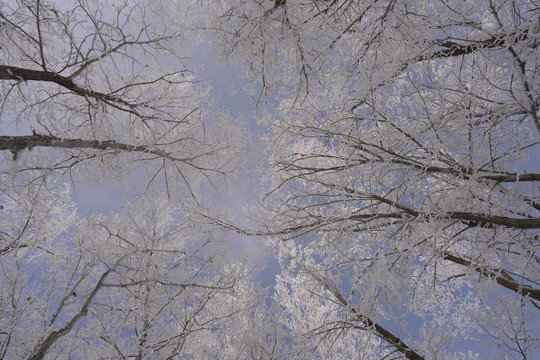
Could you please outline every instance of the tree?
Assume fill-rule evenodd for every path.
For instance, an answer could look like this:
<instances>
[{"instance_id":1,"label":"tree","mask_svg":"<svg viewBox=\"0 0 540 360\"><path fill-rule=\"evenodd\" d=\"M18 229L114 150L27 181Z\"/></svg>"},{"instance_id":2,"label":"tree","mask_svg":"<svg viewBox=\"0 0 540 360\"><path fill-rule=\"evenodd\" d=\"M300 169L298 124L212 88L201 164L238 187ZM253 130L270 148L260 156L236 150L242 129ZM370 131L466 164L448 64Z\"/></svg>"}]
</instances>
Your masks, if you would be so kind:
<instances>
[{"instance_id":1,"label":"tree","mask_svg":"<svg viewBox=\"0 0 540 360\"><path fill-rule=\"evenodd\" d=\"M341 353L331 347L359 330L383 340L368 355L380 358L428 359L457 357L453 343L473 338L497 349L490 357L531 358L538 347L538 319L540 307L539 200L538 142L540 137L539 106L539 41L538 4L533 1L386 1L316 0L258 1L221 1L208 25L223 58L246 62L253 89L258 89L260 118L270 126L268 184L261 208L256 211L261 230L250 232L266 236L279 254L284 274L278 282L276 298L284 308L282 321L311 342L311 349L324 349L320 357L339 357ZM399 328L384 325L401 318L423 320L419 333L402 321ZM320 308L327 309L327 316L314 316ZM356 345L371 341L368 337L358 337Z\"/></svg>"},{"instance_id":2,"label":"tree","mask_svg":"<svg viewBox=\"0 0 540 360\"><path fill-rule=\"evenodd\" d=\"M193 197L200 181L215 181L215 175L229 174L236 164L242 130L240 124L215 108L209 96L208 87L200 83L186 66L182 56L182 50L188 30L175 18L177 13L188 9L170 2L152 4L115 1L105 6L99 1L77 1L72 4L56 4L43 1L20 0L3 4L0 10L0 30L2 61L0 67L1 93L0 114L5 132L0 137L0 148L12 163L4 172L13 175L18 172L18 183L31 183L40 178L62 174L96 181L125 180L136 174L150 187L155 183L164 184L170 193L190 190ZM188 187L175 184L185 183Z\"/></svg>"},{"instance_id":3,"label":"tree","mask_svg":"<svg viewBox=\"0 0 540 360\"><path fill-rule=\"evenodd\" d=\"M203 218L195 215L205 194L197 189L202 182L217 188L239 166L241 147L247 140L241 123L215 108L207 87L188 69L182 53L188 33L179 16L190 5L171 2L92 1L56 2L19 0L0 4L0 149L3 153L0 206L0 358L194 358L242 358L247 351L241 326L250 324L251 314L258 315L261 292L251 281L251 269L231 254L228 242ZM117 182L139 197L117 213L80 215L69 197L70 185L80 182Z\"/></svg>"},{"instance_id":4,"label":"tree","mask_svg":"<svg viewBox=\"0 0 540 360\"><path fill-rule=\"evenodd\" d=\"M406 359L477 358L476 353L459 353L466 339L487 343L490 358L532 358L539 342L540 276L538 141L540 137L539 100L538 4L529 0L432 1L372 0L256 0L144 2L79 0L69 4L19 0L0 4L0 107L2 166L0 222L0 353L3 358L117 357L122 358L323 358ZM249 267L230 258L225 235L216 231L219 216L201 209L200 182L218 186L247 157L239 151L246 139L242 125L215 108L208 90L188 68L182 49L202 19L224 61L241 61L258 107L258 119L269 126L265 144L267 187L254 214L259 228L241 232L264 237L274 248L282 266L271 307L266 306L263 292L253 284ZM78 216L64 183L118 181L142 196L117 213Z\"/></svg>"},{"instance_id":5,"label":"tree","mask_svg":"<svg viewBox=\"0 0 540 360\"><path fill-rule=\"evenodd\" d=\"M186 208L174 206L165 198L147 198L125 206L121 213L106 216L97 214L83 218L77 215L74 204L69 202L68 189L62 192L40 192L2 199L2 246L9 239L17 240L17 249L2 248L0 307L0 358L160 358L196 357L215 358L238 358L242 349L231 342L241 342L241 337L224 338L235 317L245 317L245 311L252 308L256 290L252 285L246 267L239 262L231 263L225 243L217 241L212 231L186 215Z\"/></svg>"}]
</instances>

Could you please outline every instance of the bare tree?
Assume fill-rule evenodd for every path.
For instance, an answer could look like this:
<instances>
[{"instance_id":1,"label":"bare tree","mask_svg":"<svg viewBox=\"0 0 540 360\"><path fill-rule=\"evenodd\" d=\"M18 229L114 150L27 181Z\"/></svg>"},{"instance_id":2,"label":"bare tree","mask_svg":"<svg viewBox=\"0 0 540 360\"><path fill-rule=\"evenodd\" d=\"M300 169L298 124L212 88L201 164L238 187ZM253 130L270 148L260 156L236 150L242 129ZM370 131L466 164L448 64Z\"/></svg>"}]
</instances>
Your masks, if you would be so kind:
<instances>
[{"instance_id":1,"label":"bare tree","mask_svg":"<svg viewBox=\"0 0 540 360\"><path fill-rule=\"evenodd\" d=\"M339 357L338 343L351 332L362 330L384 341L370 353L379 358L435 359L457 356L455 343L472 337L495 347L500 356L531 359L537 346L540 292L538 159L539 119L539 40L538 4L533 1L315 1L237 1L227 2L208 23L223 57L245 61L258 96L261 118L270 125L269 188L257 213L262 231L279 254L284 272L277 300L284 305L291 328L312 340L311 348L324 349L320 357ZM420 333L400 321L400 327L386 328L391 319L419 317L424 321ZM318 308L328 308L328 316L307 316Z\"/></svg>"},{"instance_id":2,"label":"bare tree","mask_svg":"<svg viewBox=\"0 0 540 360\"><path fill-rule=\"evenodd\" d=\"M210 228L188 217L185 207L174 206L165 198L144 198L133 204L127 204L121 213L80 218L68 197L69 190L48 192L43 189L37 193L4 198L2 213L2 246L0 309L0 358L23 358L32 359L55 358L176 358L181 357L236 358L248 350L238 345L242 340L241 326L230 327L234 324L248 324L251 320L246 311L252 311L259 301L256 288L252 286L248 269L239 262L230 262L226 242L218 241ZM4 245L8 239L19 246L8 248Z\"/></svg>"},{"instance_id":3,"label":"bare tree","mask_svg":"<svg viewBox=\"0 0 540 360\"><path fill-rule=\"evenodd\" d=\"M0 150L4 153L0 242L0 349L2 357L45 358L71 357L166 358L325 358L404 359L477 358L477 353L463 354L464 340L474 339L486 344L491 357L532 359L539 343L540 274L538 141L540 137L539 104L539 5L531 0L431 1L369 0L247 0L178 2L78 1L73 4L20 0L0 5L0 123ZM266 137L267 187L253 216L260 228L245 233L263 236L276 252L283 268L275 286L274 306L267 309L245 266L227 258L215 232L212 213L192 218L187 199L200 197L196 187L203 178L213 184L217 174L226 174L244 158L237 153L245 139L240 125L214 108L208 91L185 66L180 50L189 29L202 25L209 31L222 59L243 62L248 86L257 102L259 120L270 127ZM117 214L78 217L61 184L76 177L103 182L122 177L128 183L141 179L146 197ZM154 195L161 190L179 205ZM419 331L407 322L421 323Z\"/></svg>"},{"instance_id":4,"label":"bare tree","mask_svg":"<svg viewBox=\"0 0 540 360\"><path fill-rule=\"evenodd\" d=\"M196 217L192 202L206 195L196 189L202 181L215 186L243 160L238 154L245 138L241 124L215 108L206 85L200 83L186 66L183 52L187 31L181 20L190 5L173 2L91 1L58 2L19 0L0 3L0 149L3 154L0 205L0 358L38 359L49 358L241 358L248 352L245 328L259 315L261 291L252 283L250 269L231 254L229 242L204 219ZM78 181L97 182L119 181L141 196L133 204L126 203L119 213L78 215L66 183Z\"/></svg>"},{"instance_id":5,"label":"bare tree","mask_svg":"<svg viewBox=\"0 0 540 360\"><path fill-rule=\"evenodd\" d=\"M189 189L194 196L196 187L201 180L211 180L215 175L229 173L233 167L239 147L241 126L213 107L208 88L198 82L183 60L182 49L187 31L177 19L184 9L176 3L132 3L125 1L114 1L106 5L99 1L77 1L72 4L57 4L44 1L21 0L3 4L0 10L0 37L2 41L0 71L1 100L0 111L4 132L0 138L0 150L4 150L7 158L4 173L19 174L19 181L28 183L51 174L64 174L89 180L88 170L92 172L93 180L130 179L138 169L137 177L142 177L148 186L158 183L170 192ZM185 182L188 186L175 186Z\"/></svg>"}]
</instances>

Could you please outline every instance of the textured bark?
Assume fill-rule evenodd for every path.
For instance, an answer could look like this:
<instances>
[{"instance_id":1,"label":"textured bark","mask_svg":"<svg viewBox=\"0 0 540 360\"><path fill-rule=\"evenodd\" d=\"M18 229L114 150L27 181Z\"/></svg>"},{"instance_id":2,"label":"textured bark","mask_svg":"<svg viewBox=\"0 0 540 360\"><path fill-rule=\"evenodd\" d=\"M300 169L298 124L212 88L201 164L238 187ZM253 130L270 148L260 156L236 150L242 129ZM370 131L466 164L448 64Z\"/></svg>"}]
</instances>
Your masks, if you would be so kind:
<instances>
[{"instance_id":1,"label":"textured bark","mask_svg":"<svg viewBox=\"0 0 540 360\"><path fill-rule=\"evenodd\" d=\"M166 152L143 145L132 145L118 142L111 140L103 141L95 140L73 139L61 139L55 136L35 134L24 136L0 136L0 150L10 150L16 155L17 152L24 149L31 149L36 147L70 148L104 150L114 150L132 152L141 152L167 158L172 160L185 161L189 159L173 158Z\"/></svg>"},{"instance_id":2,"label":"textured bark","mask_svg":"<svg viewBox=\"0 0 540 360\"><path fill-rule=\"evenodd\" d=\"M398 338L378 324L374 323L369 319L362 320L370 327L374 328L378 336L389 343L402 353L407 359L412 360L424 360L424 357L420 356L420 355L410 348Z\"/></svg>"},{"instance_id":3,"label":"textured bark","mask_svg":"<svg viewBox=\"0 0 540 360\"><path fill-rule=\"evenodd\" d=\"M508 34L495 35L490 38L467 45L461 44L454 41L444 40L436 45L445 48L419 58L416 60L429 60L439 58L461 56L468 55L480 50L496 48L508 47L514 44L525 41L528 37L527 33L518 34Z\"/></svg>"},{"instance_id":4,"label":"textured bark","mask_svg":"<svg viewBox=\"0 0 540 360\"><path fill-rule=\"evenodd\" d=\"M449 219L466 220L468 226L476 226L489 228L494 225L498 225L509 228L522 229L540 229L540 219L536 218L524 218L526 219L503 217L501 216L477 214L469 212L451 212L446 215Z\"/></svg>"},{"instance_id":5,"label":"textured bark","mask_svg":"<svg viewBox=\"0 0 540 360\"><path fill-rule=\"evenodd\" d=\"M540 219L536 218L512 218L495 215L478 214L470 212L458 212L436 213L423 213L414 209L381 196L374 194L367 195L374 199L395 207L414 217L425 218L434 218L444 220L444 219L463 220L465 224L469 226L490 228L497 225L509 228L522 229L540 229Z\"/></svg>"}]
</instances>

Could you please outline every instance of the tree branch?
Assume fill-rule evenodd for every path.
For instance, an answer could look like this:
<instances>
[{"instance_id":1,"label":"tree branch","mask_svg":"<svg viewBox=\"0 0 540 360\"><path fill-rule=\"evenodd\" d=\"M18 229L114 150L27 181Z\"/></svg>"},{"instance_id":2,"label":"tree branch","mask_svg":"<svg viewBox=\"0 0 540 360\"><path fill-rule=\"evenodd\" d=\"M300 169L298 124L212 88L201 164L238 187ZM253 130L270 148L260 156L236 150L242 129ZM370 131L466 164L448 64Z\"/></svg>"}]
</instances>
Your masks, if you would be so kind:
<instances>
[{"instance_id":1,"label":"tree branch","mask_svg":"<svg viewBox=\"0 0 540 360\"><path fill-rule=\"evenodd\" d=\"M518 36L514 33L509 35L505 34L494 35L490 38L478 41L474 41L468 45L461 44L450 40L443 40L436 45L445 48L443 49L424 56L419 57L418 60L426 60L438 58L461 56L471 54L479 50L496 48L497 47L505 47L527 40L528 36L527 33L523 33ZM514 37L513 40L509 38Z\"/></svg>"},{"instance_id":2,"label":"tree branch","mask_svg":"<svg viewBox=\"0 0 540 360\"><path fill-rule=\"evenodd\" d=\"M493 271L485 267L479 266L472 263L472 262L457 256L448 252L444 252L444 259L467 267L471 268L485 277L493 278L498 284L518 294L524 295L534 299L540 302L540 290L533 288L529 286L520 284L508 278L502 277L498 275Z\"/></svg>"},{"instance_id":3,"label":"tree branch","mask_svg":"<svg viewBox=\"0 0 540 360\"><path fill-rule=\"evenodd\" d=\"M404 355L408 360L425 360L422 356L417 353L398 338L390 332L369 318L365 316L357 314L357 312L351 304L343 296L331 279L321 277L314 272L310 270L301 262L300 262L305 269L322 285L332 293L344 307L351 309L351 312L358 315L358 320L366 324L370 328L375 329L375 335L389 343Z\"/></svg>"},{"instance_id":4,"label":"tree branch","mask_svg":"<svg viewBox=\"0 0 540 360\"><path fill-rule=\"evenodd\" d=\"M72 139L61 139L57 137L48 135L35 134L24 136L0 136L0 150L10 150L15 154L19 151L25 149L31 149L35 147L70 148L105 150L117 150L129 152L140 152L154 155L176 161L189 162L189 158L176 158L164 151L152 148L146 145L133 145L117 142L113 140L102 141L96 140Z\"/></svg>"},{"instance_id":5,"label":"tree branch","mask_svg":"<svg viewBox=\"0 0 540 360\"><path fill-rule=\"evenodd\" d=\"M38 360L43 359L49 349L57 340L65 335L73 328L80 318L86 316L88 309L94 298L100 289L107 276L113 271L114 267L103 273L93 290L88 297L80 310L65 326L58 330L52 331L45 339L37 349L34 355L29 357L28 360Z\"/></svg>"},{"instance_id":6,"label":"tree branch","mask_svg":"<svg viewBox=\"0 0 540 360\"><path fill-rule=\"evenodd\" d=\"M431 218L442 219L463 220L469 226L475 226L490 228L497 225L509 228L522 229L540 229L540 218L513 218L495 215L478 214L471 212L460 212L426 213L418 211L410 207L376 194L364 193L357 192L356 190L346 187L335 186L327 185L328 187L345 191L352 194L356 193L362 196L369 197L373 199L389 205L401 210L410 215L419 218ZM384 217L384 214L371 214L374 216ZM392 213L388 217L396 218L396 215Z\"/></svg>"},{"instance_id":7,"label":"tree branch","mask_svg":"<svg viewBox=\"0 0 540 360\"><path fill-rule=\"evenodd\" d=\"M128 110L132 112L137 105L129 102L119 97L83 88L75 84L71 78L59 75L53 72L28 69L5 65L0 65L0 80L38 81L45 82L52 82L65 88L80 96L93 98L97 100L119 104L128 108L123 110ZM138 112L134 114L141 116Z\"/></svg>"}]
</instances>

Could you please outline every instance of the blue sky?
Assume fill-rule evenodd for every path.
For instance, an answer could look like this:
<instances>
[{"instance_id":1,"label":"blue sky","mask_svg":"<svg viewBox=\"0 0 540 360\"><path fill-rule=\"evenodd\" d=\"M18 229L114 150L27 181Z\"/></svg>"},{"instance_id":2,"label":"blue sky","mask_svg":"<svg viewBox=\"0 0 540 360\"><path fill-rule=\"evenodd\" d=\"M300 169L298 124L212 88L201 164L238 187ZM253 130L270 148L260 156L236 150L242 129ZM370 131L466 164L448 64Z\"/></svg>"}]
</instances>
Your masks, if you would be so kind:
<instances>
[{"instance_id":1,"label":"blue sky","mask_svg":"<svg viewBox=\"0 0 540 360\"><path fill-rule=\"evenodd\" d=\"M196 77L208 83L212 88L212 93L218 105L233 116L245 118L249 129L255 139L265 129L256 122L255 112L255 105L248 93L239 86L241 75L239 66L229 66L219 63L213 58L209 47L193 45L191 62L187 65L196 73ZM95 184L80 181L75 183L72 196L78 207L79 213L84 214L95 212L107 212L119 210L125 201L134 200L135 196L123 189L113 184ZM264 270L259 273L257 277L263 287L275 285L275 276L281 272L276 257L270 252L262 248L262 244L258 241L248 237L230 233L234 252L242 256L250 256L251 260L264 266ZM255 167L250 174L241 174L244 183L238 192L231 194L222 194L223 198L228 205L240 214L236 219L241 225L246 227L250 226L249 220L244 212L244 206L256 205L258 193L257 189L259 185Z\"/></svg>"}]
</instances>

